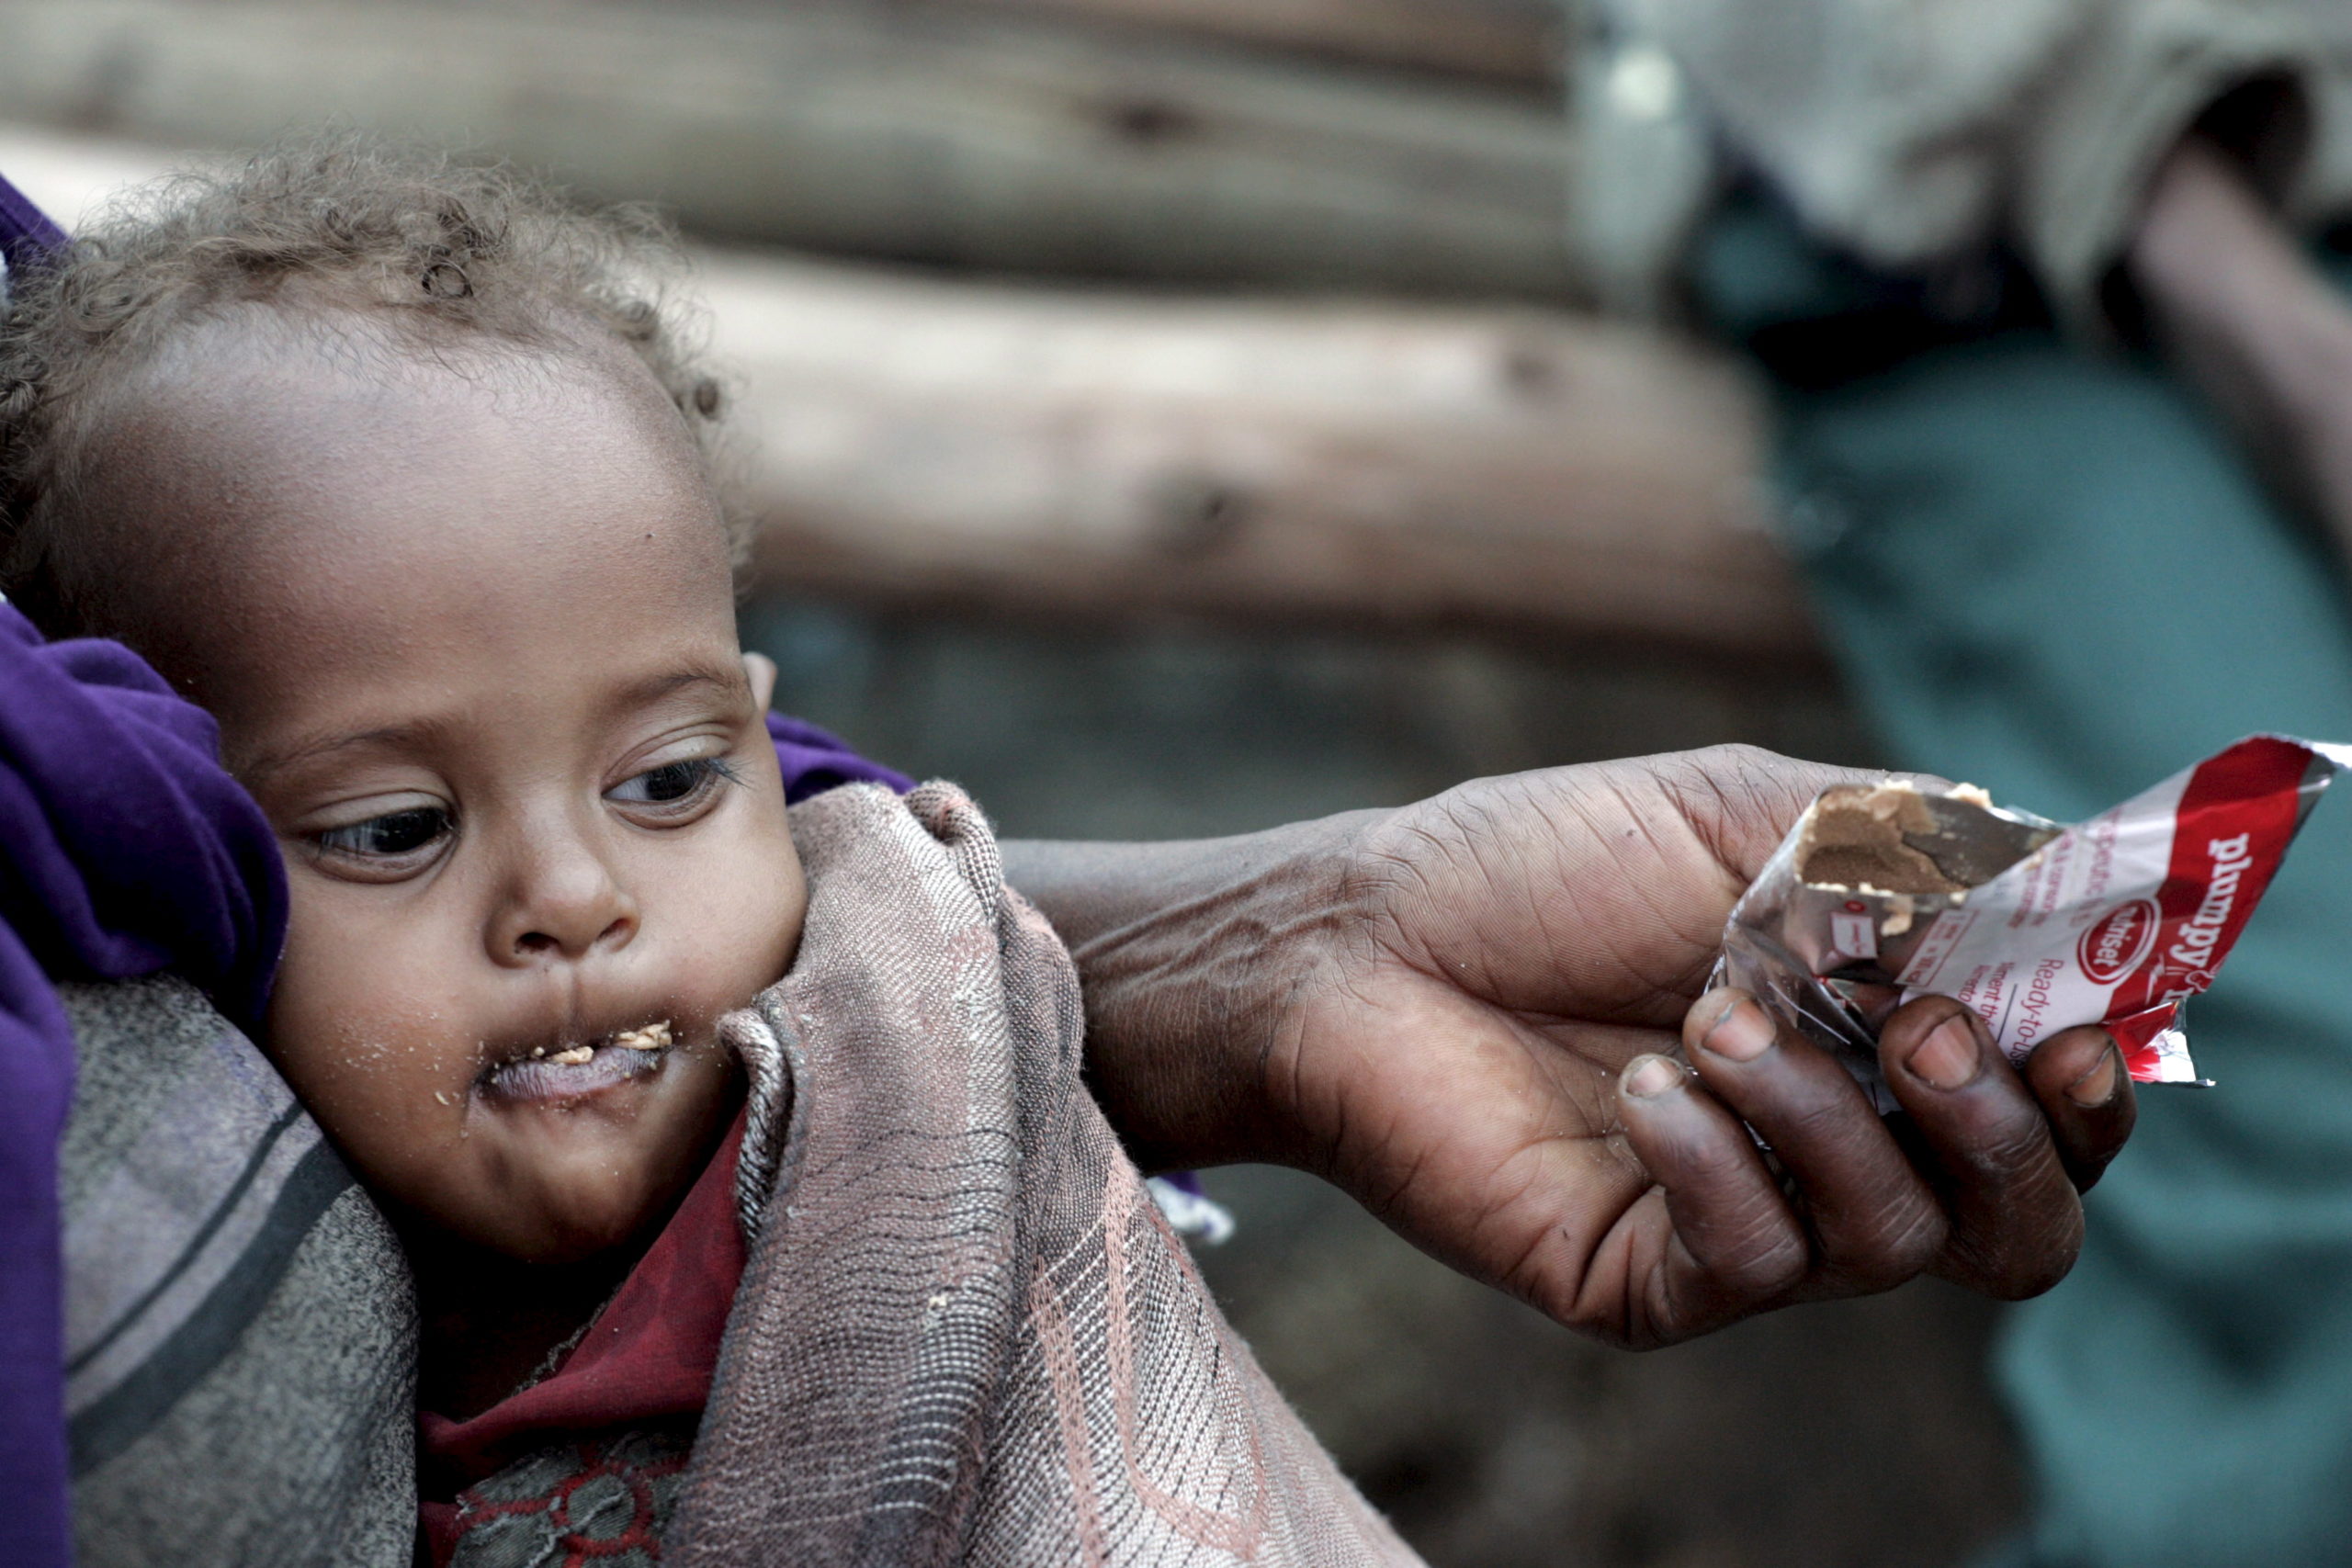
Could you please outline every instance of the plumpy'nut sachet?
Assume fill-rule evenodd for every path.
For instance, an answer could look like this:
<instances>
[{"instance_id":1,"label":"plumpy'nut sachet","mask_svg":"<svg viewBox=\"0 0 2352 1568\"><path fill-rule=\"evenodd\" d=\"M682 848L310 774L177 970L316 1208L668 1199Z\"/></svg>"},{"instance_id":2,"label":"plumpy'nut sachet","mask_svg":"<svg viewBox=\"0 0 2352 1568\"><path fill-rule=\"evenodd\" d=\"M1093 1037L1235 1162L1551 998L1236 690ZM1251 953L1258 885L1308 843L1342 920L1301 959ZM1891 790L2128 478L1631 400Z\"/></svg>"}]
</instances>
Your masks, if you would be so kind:
<instances>
[{"instance_id":1,"label":"plumpy'nut sachet","mask_svg":"<svg viewBox=\"0 0 2352 1568\"><path fill-rule=\"evenodd\" d=\"M2352 757L2352 748L2263 735L2245 739L2126 803L2072 828L1996 806L1981 789L1926 790L1905 781L1832 787L1815 800L1731 913L1714 982L1747 988L1784 1021L1838 1054L1885 1111L1895 1107L1877 1068L1877 1030L1898 1005L1919 994L1950 994L1976 1010L2013 1062L2051 1033L2082 1023L2102 1023L2120 1043L2134 1080L2200 1083L2180 1022L2181 1003L2211 984L2318 796Z\"/></svg>"}]
</instances>

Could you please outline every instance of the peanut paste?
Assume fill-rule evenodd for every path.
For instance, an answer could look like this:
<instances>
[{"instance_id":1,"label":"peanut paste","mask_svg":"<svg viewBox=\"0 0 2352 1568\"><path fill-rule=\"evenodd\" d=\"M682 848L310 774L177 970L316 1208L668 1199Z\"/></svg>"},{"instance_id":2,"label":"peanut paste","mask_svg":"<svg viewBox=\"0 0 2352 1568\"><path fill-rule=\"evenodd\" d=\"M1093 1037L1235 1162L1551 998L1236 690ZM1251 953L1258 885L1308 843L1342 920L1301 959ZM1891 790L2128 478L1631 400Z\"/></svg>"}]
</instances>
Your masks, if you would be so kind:
<instances>
[{"instance_id":1,"label":"peanut paste","mask_svg":"<svg viewBox=\"0 0 2352 1568\"><path fill-rule=\"evenodd\" d=\"M1964 891L1968 885L1948 874L1914 840L1936 840L1940 825L1918 790L1903 783L1871 786L1836 786L1824 793L1811 811L1798 858L1800 874L1804 883L1894 894L1951 894Z\"/></svg>"}]
</instances>

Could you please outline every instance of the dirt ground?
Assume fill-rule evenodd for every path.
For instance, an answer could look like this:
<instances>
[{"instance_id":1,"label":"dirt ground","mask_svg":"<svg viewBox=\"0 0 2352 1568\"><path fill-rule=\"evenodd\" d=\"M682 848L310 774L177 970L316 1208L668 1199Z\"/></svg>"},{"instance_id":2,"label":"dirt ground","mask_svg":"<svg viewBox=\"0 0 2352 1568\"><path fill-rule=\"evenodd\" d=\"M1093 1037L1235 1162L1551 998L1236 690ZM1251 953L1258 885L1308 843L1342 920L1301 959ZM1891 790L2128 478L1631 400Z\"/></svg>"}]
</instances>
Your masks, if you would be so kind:
<instances>
[{"instance_id":1,"label":"dirt ground","mask_svg":"<svg viewBox=\"0 0 2352 1568\"><path fill-rule=\"evenodd\" d=\"M1241 1222L1235 1240L1201 1257L1204 1273L1272 1376L1370 1495L1439 1568L1764 1568L1959 1563L2009 1529L2022 1506L2018 1463L1981 1370L1994 1310L1953 1290L1920 1284L1876 1300L1781 1313L1693 1345L1636 1357L1595 1346L1429 1260L1329 1187L1287 1170L1236 1167L1205 1179ZM1481 773L1737 739L1837 761L1873 761L1871 743L1818 671L1727 671L1668 659L1451 640L1247 636L1200 628L1087 631L870 615L827 605L763 603L746 610L746 640L780 660L779 705L841 729L876 757L966 784L1008 835L1161 838L1237 831L1344 808L1405 801Z\"/></svg>"}]
</instances>

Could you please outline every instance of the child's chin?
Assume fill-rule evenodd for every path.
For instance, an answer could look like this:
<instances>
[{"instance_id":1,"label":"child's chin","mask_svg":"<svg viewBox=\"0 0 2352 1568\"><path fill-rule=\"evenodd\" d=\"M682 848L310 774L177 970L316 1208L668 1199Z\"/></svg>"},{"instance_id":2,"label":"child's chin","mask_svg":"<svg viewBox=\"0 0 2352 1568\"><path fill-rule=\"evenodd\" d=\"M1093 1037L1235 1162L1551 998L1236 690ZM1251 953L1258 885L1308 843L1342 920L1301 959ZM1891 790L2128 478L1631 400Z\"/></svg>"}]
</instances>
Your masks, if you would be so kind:
<instances>
[{"instance_id":1,"label":"child's chin","mask_svg":"<svg viewBox=\"0 0 2352 1568\"><path fill-rule=\"evenodd\" d=\"M519 1261L548 1265L579 1264L616 1250L646 1246L703 1169L729 1117L731 1077L681 1058L644 1083L627 1087L628 1103L610 1101L586 1112L517 1108L478 1123L469 1142L459 1145L474 1157L442 1167L409 1201L415 1212L447 1235Z\"/></svg>"},{"instance_id":2,"label":"child's chin","mask_svg":"<svg viewBox=\"0 0 2352 1568\"><path fill-rule=\"evenodd\" d=\"M645 1234L659 1207L655 1194L641 1193L594 1203L569 1203L543 1209L525 1223L507 1229L489 1242L496 1249L526 1263L556 1266L583 1263L650 1238Z\"/></svg>"},{"instance_id":3,"label":"child's chin","mask_svg":"<svg viewBox=\"0 0 2352 1568\"><path fill-rule=\"evenodd\" d=\"M592 1159L551 1159L512 1171L492 1202L475 1205L469 1228L480 1243L523 1262L553 1265L580 1263L618 1249L650 1242L684 1183L659 1179L656 1173L674 1170L679 1161L660 1156L660 1151L612 1150Z\"/></svg>"}]
</instances>

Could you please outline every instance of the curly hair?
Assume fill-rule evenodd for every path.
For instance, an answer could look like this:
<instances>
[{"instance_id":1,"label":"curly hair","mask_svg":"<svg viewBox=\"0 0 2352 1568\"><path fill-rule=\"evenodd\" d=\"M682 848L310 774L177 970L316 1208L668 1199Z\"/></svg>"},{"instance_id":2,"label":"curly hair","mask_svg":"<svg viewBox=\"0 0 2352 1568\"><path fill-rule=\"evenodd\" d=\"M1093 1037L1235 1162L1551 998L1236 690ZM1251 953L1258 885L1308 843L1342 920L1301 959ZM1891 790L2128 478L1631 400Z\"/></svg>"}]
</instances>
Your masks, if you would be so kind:
<instances>
[{"instance_id":1,"label":"curly hair","mask_svg":"<svg viewBox=\"0 0 2352 1568\"><path fill-rule=\"evenodd\" d=\"M582 209L555 188L503 165L484 166L343 130L264 150L230 172L177 174L127 196L62 251L11 276L0 333L0 590L52 636L101 631L91 615L125 552L76 534L77 500L103 396L182 333L228 310L255 302L356 310L382 332L428 347L469 339L541 354L605 333L635 353L668 393L709 460L714 455L722 389L700 366L673 289L684 258L670 227L645 207ZM729 549L740 563L745 546L742 525L729 512Z\"/></svg>"}]
</instances>

